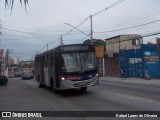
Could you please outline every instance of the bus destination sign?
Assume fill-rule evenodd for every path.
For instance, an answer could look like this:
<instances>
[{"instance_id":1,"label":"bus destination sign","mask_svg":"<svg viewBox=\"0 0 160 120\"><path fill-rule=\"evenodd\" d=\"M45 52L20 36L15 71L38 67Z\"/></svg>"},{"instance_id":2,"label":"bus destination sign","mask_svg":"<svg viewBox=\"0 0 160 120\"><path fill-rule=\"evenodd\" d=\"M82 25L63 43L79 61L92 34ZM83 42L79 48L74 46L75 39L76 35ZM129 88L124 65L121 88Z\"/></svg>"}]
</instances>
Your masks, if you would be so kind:
<instances>
[{"instance_id":1,"label":"bus destination sign","mask_svg":"<svg viewBox=\"0 0 160 120\"><path fill-rule=\"evenodd\" d=\"M89 46L85 45L81 46L77 45L79 46L74 45L76 46L67 46L61 47L61 51L75 51L88 50L89 48Z\"/></svg>"}]
</instances>

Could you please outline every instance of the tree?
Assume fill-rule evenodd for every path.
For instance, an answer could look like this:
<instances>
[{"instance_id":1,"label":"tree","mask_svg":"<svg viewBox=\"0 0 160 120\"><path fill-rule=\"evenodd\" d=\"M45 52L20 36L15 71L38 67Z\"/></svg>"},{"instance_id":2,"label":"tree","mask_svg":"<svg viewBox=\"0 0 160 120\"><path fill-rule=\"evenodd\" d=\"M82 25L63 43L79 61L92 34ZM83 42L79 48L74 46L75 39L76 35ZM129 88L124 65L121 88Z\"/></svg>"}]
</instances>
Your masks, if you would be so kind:
<instances>
[{"instance_id":1,"label":"tree","mask_svg":"<svg viewBox=\"0 0 160 120\"><path fill-rule=\"evenodd\" d=\"M12 11L14 3L14 0L5 0L5 8L8 7L12 8L11 9L11 11ZM28 4L28 0L19 0L21 5L24 4L25 7L25 9Z\"/></svg>"}]
</instances>

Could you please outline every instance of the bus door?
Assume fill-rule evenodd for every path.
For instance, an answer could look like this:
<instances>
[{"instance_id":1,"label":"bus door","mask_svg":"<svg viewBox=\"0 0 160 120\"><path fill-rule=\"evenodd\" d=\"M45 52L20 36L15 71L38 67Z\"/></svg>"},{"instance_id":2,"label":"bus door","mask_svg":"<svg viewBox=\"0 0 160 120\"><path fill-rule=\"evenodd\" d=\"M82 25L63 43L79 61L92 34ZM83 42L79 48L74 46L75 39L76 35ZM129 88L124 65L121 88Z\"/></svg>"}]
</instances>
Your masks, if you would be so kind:
<instances>
[{"instance_id":1,"label":"bus door","mask_svg":"<svg viewBox=\"0 0 160 120\"><path fill-rule=\"evenodd\" d=\"M46 86L50 86L49 73L49 69L48 71L49 65L49 54L45 54L44 65L44 78L45 84Z\"/></svg>"},{"instance_id":2,"label":"bus door","mask_svg":"<svg viewBox=\"0 0 160 120\"><path fill-rule=\"evenodd\" d=\"M55 65L55 60L54 53L50 53L49 55L48 64L48 79L51 80L51 79L55 80L55 68L54 63ZM54 80L53 82L55 82Z\"/></svg>"},{"instance_id":3,"label":"bus door","mask_svg":"<svg viewBox=\"0 0 160 120\"><path fill-rule=\"evenodd\" d=\"M60 52L58 51L56 51L55 56L55 61L54 65L55 73L55 77L54 81L55 81L56 88L60 88L60 82L59 78L60 70L61 61L60 57L61 59Z\"/></svg>"}]
</instances>

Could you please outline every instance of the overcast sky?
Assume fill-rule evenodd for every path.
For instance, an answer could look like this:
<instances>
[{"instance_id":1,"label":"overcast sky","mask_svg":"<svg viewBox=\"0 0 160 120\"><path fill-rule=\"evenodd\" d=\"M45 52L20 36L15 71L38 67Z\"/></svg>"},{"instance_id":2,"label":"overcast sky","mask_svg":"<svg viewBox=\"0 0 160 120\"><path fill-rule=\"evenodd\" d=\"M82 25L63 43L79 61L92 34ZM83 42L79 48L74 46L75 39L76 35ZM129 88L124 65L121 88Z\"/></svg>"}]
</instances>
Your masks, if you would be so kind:
<instances>
[{"instance_id":1,"label":"overcast sky","mask_svg":"<svg viewBox=\"0 0 160 120\"><path fill-rule=\"evenodd\" d=\"M25 11L25 7L20 5L19 0L15 0L14 7L11 14L11 9L5 9L5 5L4 0L0 0L0 21L1 26L0 31L2 31L2 35L0 35L0 47L5 49L9 49L13 51L12 55L20 58L20 60L28 60L33 57L36 51L41 52L47 49L44 45L49 44L49 49L53 48L60 44L60 36L63 35L64 44L77 43L81 43L85 40L90 38L76 29L66 35L73 27L70 26L63 23L68 23L73 26L77 26L83 21L84 21L82 25L77 28L79 29L87 34L90 34L90 20L89 16L111 6L113 4L119 0L29 0L29 4L27 7L27 12ZM125 34L138 34L143 35L156 32L160 32L160 0L125 0L117 5L104 11L97 15L93 16L93 38L100 39L104 39L118 35ZM144 43L147 43L149 41L155 43L156 37L160 37L160 35L149 37L144 38ZM119 29L134 27L132 29L121 30ZM134 26L142 25L139 27L135 27ZM116 30L120 30L121 31L114 31Z\"/></svg>"}]
</instances>

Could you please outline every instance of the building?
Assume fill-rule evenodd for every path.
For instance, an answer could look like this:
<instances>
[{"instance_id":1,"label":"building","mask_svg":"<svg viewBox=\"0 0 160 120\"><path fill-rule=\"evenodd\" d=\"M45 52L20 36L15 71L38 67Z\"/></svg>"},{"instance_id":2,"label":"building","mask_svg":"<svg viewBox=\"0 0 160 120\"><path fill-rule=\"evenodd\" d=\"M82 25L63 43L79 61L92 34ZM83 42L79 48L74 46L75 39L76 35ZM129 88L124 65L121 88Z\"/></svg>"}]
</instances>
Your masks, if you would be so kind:
<instances>
[{"instance_id":1,"label":"building","mask_svg":"<svg viewBox=\"0 0 160 120\"><path fill-rule=\"evenodd\" d=\"M105 75L108 76L112 76L116 77L120 76L119 58L119 53L120 49L130 50L131 49L139 49L141 45L143 42L142 37L140 35L134 34L127 34L125 35L120 35L105 39L106 47L106 53L104 59L105 71Z\"/></svg>"},{"instance_id":2,"label":"building","mask_svg":"<svg viewBox=\"0 0 160 120\"><path fill-rule=\"evenodd\" d=\"M160 38L157 37L156 39L157 49L160 53Z\"/></svg>"},{"instance_id":3,"label":"building","mask_svg":"<svg viewBox=\"0 0 160 120\"><path fill-rule=\"evenodd\" d=\"M12 57L13 60L15 65L18 65L19 63L19 58L17 57Z\"/></svg>"},{"instance_id":4,"label":"building","mask_svg":"<svg viewBox=\"0 0 160 120\"><path fill-rule=\"evenodd\" d=\"M134 34L128 34L126 35L119 35L111 38L105 39L106 45L106 52L107 54L111 52L114 54L119 53L119 50L122 49L127 49L125 50L134 49L139 49L141 44L143 43L142 37L140 35Z\"/></svg>"}]
</instances>

